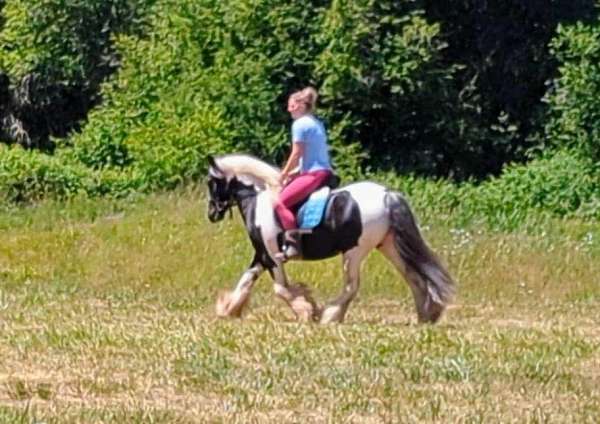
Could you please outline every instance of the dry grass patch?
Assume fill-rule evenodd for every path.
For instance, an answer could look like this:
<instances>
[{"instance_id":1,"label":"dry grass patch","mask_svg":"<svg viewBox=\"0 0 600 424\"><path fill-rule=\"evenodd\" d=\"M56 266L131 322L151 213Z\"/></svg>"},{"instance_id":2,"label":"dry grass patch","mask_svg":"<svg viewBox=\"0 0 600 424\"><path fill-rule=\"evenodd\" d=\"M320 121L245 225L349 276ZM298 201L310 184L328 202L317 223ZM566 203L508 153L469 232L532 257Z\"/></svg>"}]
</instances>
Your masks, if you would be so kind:
<instances>
[{"instance_id":1,"label":"dry grass patch","mask_svg":"<svg viewBox=\"0 0 600 424\"><path fill-rule=\"evenodd\" d=\"M383 258L374 253L364 266L362 287L344 325L322 326L296 323L287 307L275 299L268 276L261 277L243 320L216 320L213 313L217 291L232 286L250 258L251 248L237 218L215 226L207 224L197 195L194 191L153 196L128 203L49 204L0 216L0 422L296 422L596 422L599 418L600 323L597 312L600 301L598 248L590 242L581 248L581 235L597 229L566 224L548 229L548 234L503 234L487 231L454 230L444 223L430 223L426 235L460 281L459 296L438 326L418 326L407 285ZM299 281L310 282L320 303L342 288L339 258L319 263L291 264L289 273Z\"/></svg>"}]
</instances>

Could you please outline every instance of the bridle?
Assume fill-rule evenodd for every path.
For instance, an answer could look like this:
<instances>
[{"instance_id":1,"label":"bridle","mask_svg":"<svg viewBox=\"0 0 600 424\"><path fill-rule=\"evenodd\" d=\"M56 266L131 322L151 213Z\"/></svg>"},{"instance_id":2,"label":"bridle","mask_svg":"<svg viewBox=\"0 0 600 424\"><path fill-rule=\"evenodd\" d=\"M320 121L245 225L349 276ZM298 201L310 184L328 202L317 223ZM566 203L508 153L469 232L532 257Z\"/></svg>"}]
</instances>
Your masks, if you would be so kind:
<instances>
[{"instance_id":1,"label":"bridle","mask_svg":"<svg viewBox=\"0 0 600 424\"><path fill-rule=\"evenodd\" d=\"M229 188L230 183L228 180L225 190L228 194L228 197L224 200L216 200L211 196L209 200L209 207L213 208L218 216L224 216L227 211L229 211L230 219L232 219L233 215L232 207L234 206L235 202L233 195Z\"/></svg>"},{"instance_id":2,"label":"bridle","mask_svg":"<svg viewBox=\"0 0 600 424\"><path fill-rule=\"evenodd\" d=\"M232 196L230 196L226 201L213 200L213 199L209 200L209 204L213 206L218 214L222 214L224 215L229 209L230 217L231 219L232 217L233 212L232 210L232 206L234 206L234 201Z\"/></svg>"}]
</instances>

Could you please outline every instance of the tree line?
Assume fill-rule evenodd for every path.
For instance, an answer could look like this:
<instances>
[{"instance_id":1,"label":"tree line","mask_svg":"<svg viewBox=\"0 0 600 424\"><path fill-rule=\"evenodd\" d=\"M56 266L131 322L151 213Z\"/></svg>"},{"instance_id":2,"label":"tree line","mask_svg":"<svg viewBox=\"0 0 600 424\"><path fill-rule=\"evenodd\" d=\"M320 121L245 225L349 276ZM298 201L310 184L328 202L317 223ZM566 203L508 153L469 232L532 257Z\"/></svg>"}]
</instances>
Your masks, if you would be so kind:
<instances>
[{"instance_id":1,"label":"tree line","mask_svg":"<svg viewBox=\"0 0 600 424\"><path fill-rule=\"evenodd\" d=\"M306 85L316 86L321 93L319 113L329 127L335 164L342 173L350 176L376 171L478 181L500 174L507 166L565 151L596 161L600 155L600 25L596 0L352 0L313 0L300 3L275 0L0 0L0 140L53 154L56 163L77 167L76 174L102 170L126 179L132 187L170 185L201 173L206 154L242 150L279 163L287 153L289 120L284 102L291 91Z\"/></svg>"}]
</instances>

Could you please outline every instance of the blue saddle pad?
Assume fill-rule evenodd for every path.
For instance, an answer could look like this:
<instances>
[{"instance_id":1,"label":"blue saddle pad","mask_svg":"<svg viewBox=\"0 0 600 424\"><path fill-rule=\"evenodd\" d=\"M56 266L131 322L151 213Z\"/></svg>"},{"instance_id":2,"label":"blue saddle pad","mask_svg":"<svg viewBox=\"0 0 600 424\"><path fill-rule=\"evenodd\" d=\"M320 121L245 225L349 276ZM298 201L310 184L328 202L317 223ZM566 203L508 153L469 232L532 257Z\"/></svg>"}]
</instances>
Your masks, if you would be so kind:
<instances>
[{"instance_id":1,"label":"blue saddle pad","mask_svg":"<svg viewBox=\"0 0 600 424\"><path fill-rule=\"evenodd\" d=\"M304 229L312 229L319 225L323 217L325 209L331 189L326 186L312 193L308 199L300 209L297 214L297 221L299 224L299 228Z\"/></svg>"}]
</instances>

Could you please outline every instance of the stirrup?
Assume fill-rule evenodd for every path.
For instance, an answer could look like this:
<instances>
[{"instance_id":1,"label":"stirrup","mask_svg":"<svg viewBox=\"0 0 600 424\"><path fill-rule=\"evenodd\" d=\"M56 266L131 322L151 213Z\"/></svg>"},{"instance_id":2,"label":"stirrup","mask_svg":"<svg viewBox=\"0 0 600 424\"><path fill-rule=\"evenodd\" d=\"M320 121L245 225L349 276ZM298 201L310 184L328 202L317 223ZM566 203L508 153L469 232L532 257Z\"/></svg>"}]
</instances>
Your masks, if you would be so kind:
<instances>
[{"instance_id":1,"label":"stirrup","mask_svg":"<svg viewBox=\"0 0 600 424\"><path fill-rule=\"evenodd\" d=\"M309 229L293 229L284 231L284 239L282 247L282 251L275 254L275 258L283 262L287 262L290 259L302 256L301 243L301 236L304 234L311 234L313 230Z\"/></svg>"},{"instance_id":2,"label":"stirrup","mask_svg":"<svg viewBox=\"0 0 600 424\"><path fill-rule=\"evenodd\" d=\"M283 250L285 251L275 253L275 258L283 263L287 262L289 260L297 257L301 255L300 254L296 248L288 246L288 247Z\"/></svg>"},{"instance_id":3,"label":"stirrup","mask_svg":"<svg viewBox=\"0 0 600 424\"><path fill-rule=\"evenodd\" d=\"M275 253L275 259L276 259L284 263L291 259L301 256L299 249L297 247L290 245L284 245L283 250L283 251Z\"/></svg>"}]
</instances>

